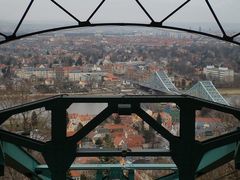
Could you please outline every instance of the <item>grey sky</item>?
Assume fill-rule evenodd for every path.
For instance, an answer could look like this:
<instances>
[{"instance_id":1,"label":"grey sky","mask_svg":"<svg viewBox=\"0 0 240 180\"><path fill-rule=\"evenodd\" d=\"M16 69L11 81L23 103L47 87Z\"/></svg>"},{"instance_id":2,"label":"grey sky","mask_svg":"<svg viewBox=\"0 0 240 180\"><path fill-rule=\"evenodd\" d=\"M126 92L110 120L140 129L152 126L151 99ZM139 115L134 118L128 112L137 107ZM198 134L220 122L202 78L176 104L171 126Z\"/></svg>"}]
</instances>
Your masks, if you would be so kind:
<instances>
[{"instance_id":1,"label":"grey sky","mask_svg":"<svg viewBox=\"0 0 240 180\"><path fill-rule=\"evenodd\" d=\"M91 20L92 23L105 22L123 22L130 23L134 22L139 23L149 23L150 21L134 0L107 0ZM35 23L61 24L68 22L68 24L75 24L77 23L49 0L35 0L20 29L24 30L24 25L28 23L34 24ZM211 13L206 4L205 0L191 0L188 4L166 21L163 25L173 25L176 23L197 23L196 27L205 26L204 23L211 23L211 28L215 29L219 29ZM228 24L235 23L234 28L236 31L240 30L239 20L240 18L240 0L209 0L225 30L230 30L234 27ZM155 21L160 21L181 4L187 0L139 0L144 6ZM19 21L30 0L0 0L0 21L12 22L15 24ZM102 0L55 0L68 10L81 21L85 21L101 1ZM1 30L1 23L0 28Z\"/></svg>"},{"instance_id":2,"label":"grey sky","mask_svg":"<svg viewBox=\"0 0 240 180\"><path fill-rule=\"evenodd\" d=\"M101 8L93 18L91 22L133 22L146 23L150 21L136 3L135 0L106 0ZM64 22L75 23L75 21L69 17L59 9L49 0L35 0L31 9L26 17L24 22L60 22L60 21ZM191 22L198 23L207 22L205 23L213 22L215 23L208 8L204 0L193 0L178 12L165 23L165 25L171 25L175 23L182 23ZM240 15L239 11L240 7L240 0L209 0L223 25L229 23L239 23ZM155 21L160 21L178 6L186 0L140 0L140 1L148 11ZM101 1L102 0L55 0L67 9L74 15L81 20L86 20L92 12ZM30 1L31 0L0 0L0 21L18 21Z\"/></svg>"}]
</instances>

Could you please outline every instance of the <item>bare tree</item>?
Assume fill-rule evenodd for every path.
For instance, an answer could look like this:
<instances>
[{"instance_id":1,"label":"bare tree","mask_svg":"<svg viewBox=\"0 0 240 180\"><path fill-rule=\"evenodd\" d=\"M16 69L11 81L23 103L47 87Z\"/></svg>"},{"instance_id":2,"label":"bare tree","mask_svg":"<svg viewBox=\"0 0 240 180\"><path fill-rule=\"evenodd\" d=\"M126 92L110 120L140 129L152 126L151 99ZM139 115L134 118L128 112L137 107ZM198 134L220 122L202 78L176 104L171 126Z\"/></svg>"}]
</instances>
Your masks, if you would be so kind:
<instances>
[{"instance_id":1,"label":"bare tree","mask_svg":"<svg viewBox=\"0 0 240 180\"><path fill-rule=\"evenodd\" d=\"M47 125L47 121L49 120L50 114L48 111L45 111L45 108L40 108L33 111L28 111L24 112L14 115L7 119L7 121L0 126L10 131L11 132L16 133L21 132L22 135L30 135L30 132L34 129L38 129L38 134L37 135L32 137L42 141L46 141L50 139L50 127L46 129ZM0 103L1 109L6 109L14 106L19 105L35 100L35 98L29 96L29 85L28 87L26 83L21 83L17 85L15 86L17 87L7 90L9 91L1 92L5 94L1 94L0 99ZM19 173L15 170L7 166L5 168L5 173L4 177L0 179L17 179L22 180L29 179L23 175ZM38 152L27 149L27 151L35 157L37 157L42 154Z\"/></svg>"}]
</instances>

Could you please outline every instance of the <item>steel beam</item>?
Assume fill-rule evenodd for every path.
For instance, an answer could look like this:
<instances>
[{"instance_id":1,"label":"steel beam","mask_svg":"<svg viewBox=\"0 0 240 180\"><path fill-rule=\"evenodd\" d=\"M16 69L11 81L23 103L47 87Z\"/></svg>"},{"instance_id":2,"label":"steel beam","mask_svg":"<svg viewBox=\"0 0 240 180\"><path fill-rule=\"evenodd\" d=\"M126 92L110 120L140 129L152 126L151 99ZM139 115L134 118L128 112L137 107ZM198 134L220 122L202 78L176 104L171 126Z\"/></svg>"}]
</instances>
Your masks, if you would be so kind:
<instances>
[{"instance_id":1,"label":"steel beam","mask_svg":"<svg viewBox=\"0 0 240 180\"><path fill-rule=\"evenodd\" d=\"M2 144L0 144L0 176L4 176L4 170L5 162L3 150Z\"/></svg>"},{"instance_id":2,"label":"steel beam","mask_svg":"<svg viewBox=\"0 0 240 180\"><path fill-rule=\"evenodd\" d=\"M15 169L19 172L30 178L34 178L46 180L48 178L44 176L39 177L35 170L38 165L40 165L40 163L27 152L23 149L11 143L5 142L6 141L1 141L2 146L3 148L3 152L5 156L5 160L6 164L7 165Z\"/></svg>"},{"instance_id":3,"label":"steel beam","mask_svg":"<svg viewBox=\"0 0 240 180\"><path fill-rule=\"evenodd\" d=\"M59 100L57 100L56 104L48 107L52 111L51 116L52 114L52 122L51 120L52 125L51 132L52 136L51 137L51 141L47 142L47 143L43 152L43 155L48 165L51 172L51 176L53 180L65 180L66 178L66 173L75 158L76 148L76 143L72 143L69 141L67 141L66 134L67 129L66 128L67 124L66 120L67 116L66 111L70 104L66 103L63 103L60 98Z\"/></svg>"},{"instance_id":4,"label":"steel beam","mask_svg":"<svg viewBox=\"0 0 240 180\"><path fill-rule=\"evenodd\" d=\"M106 108L95 117L88 123L76 133L71 137L69 137L70 141L74 142L72 143L77 143L79 141L89 133L102 122L108 118L113 112L114 107L109 105L107 108Z\"/></svg>"},{"instance_id":5,"label":"steel beam","mask_svg":"<svg viewBox=\"0 0 240 180\"><path fill-rule=\"evenodd\" d=\"M170 165L158 164L151 165L147 164L143 166L135 164L127 164L121 165L121 168L132 169L165 169L178 170L177 173L181 179L187 179L191 180L200 175L234 158L234 153L233 149L239 149L233 145L240 140L240 132L239 130L214 138L201 142L195 141L195 110L203 107L207 107L229 113L239 117L240 112L239 109L189 96L118 96L116 97L56 97L51 99L39 101L38 103L27 104L22 107L13 108L6 110L0 112L3 117L8 113L13 114L20 111L19 108L23 111L27 109L31 109L40 105L44 105L46 109L52 111L52 140L46 143L40 142L27 138L2 130L0 130L0 139L42 152L48 166L37 166L35 170L39 173L39 177L51 173L52 179L57 179L61 180L66 178L66 171L69 169L93 169L120 168L120 165L94 165L90 166L78 165L71 165L77 156L83 157L102 156L171 156L175 163ZM136 113L140 117L154 129L169 141L170 145L170 151L166 152L158 149L150 150L129 151L101 149L81 149L77 150L76 143L84 137L108 117L113 113L119 113L126 114ZM159 124L140 107L140 103L159 103L162 102L175 102L180 108L180 137L174 136ZM72 137L66 137L66 110L71 104L76 103L84 103L107 103L108 106ZM7 162L11 162L10 157ZM236 155L236 160L238 159Z\"/></svg>"},{"instance_id":6,"label":"steel beam","mask_svg":"<svg viewBox=\"0 0 240 180\"><path fill-rule=\"evenodd\" d=\"M148 169L155 170L176 170L177 168L175 164L131 164L128 163L124 164L72 164L70 168L68 169L73 170L101 170L115 168L119 168L137 170L150 170ZM48 169L48 166L46 165L38 165L36 168L36 170L44 170Z\"/></svg>"},{"instance_id":7,"label":"steel beam","mask_svg":"<svg viewBox=\"0 0 240 180\"><path fill-rule=\"evenodd\" d=\"M238 142L240 139L240 130L236 130L238 131L231 132L214 138L212 138L208 140L202 142L203 148L205 152L206 152L213 149L224 146L228 144L235 143L233 142Z\"/></svg>"},{"instance_id":8,"label":"steel beam","mask_svg":"<svg viewBox=\"0 0 240 180\"><path fill-rule=\"evenodd\" d=\"M223 164L229 161L234 158L234 153L237 146L237 143L233 143L231 144L225 145L211 150L205 153L202 158L197 169L197 174L202 174L211 170L212 169L214 169L210 167L215 166L214 168L218 167Z\"/></svg>"},{"instance_id":9,"label":"steel beam","mask_svg":"<svg viewBox=\"0 0 240 180\"><path fill-rule=\"evenodd\" d=\"M78 150L77 149L76 156L81 157L91 157L108 156L117 156L121 157L134 156L153 156L151 157L158 156L171 156L171 152L167 151L163 151L162 149L151 149L135 151L120 150L116 150L98 149L82 149L82 148Z\"/></svg>"},{"instance_id":10,"label":"steel beam","mask_svg":"<svg viewBox=\"0 0 240 180\"><path fill-rule=\"evenodd\" d=\"M234 154L235 166L236 169L240 169L240 146L239 142L235 144L237 145L236 146Z\"/></svg>"},{"instance_id":11,"label":"steel beam","mask_svg":"<svg viewBox=\"0 0 240 180\"><path fill-rule=\"evenodd\" d=\"M188 100L185 101L187 102L179 105L180 109L180 137L178 141L179 142L170 142L170 149L173 153L172 157L173 161L177 164L178 170L180 180L195 180L196 163L197 165L200 158L197 153L197 148L195 140L195 110L193 104Z\"/></svg>"},{"instance_id":12,"label":"steel beam","mask_svg":"<svg viewBox=\"0 0 240 180\"><path fill-rule=\"evenodd\" d=\"M3 130L0 130L0 140L2 140L16 145L25 147L31 149L41 152L43 149L43 145L44 147L45 143L40 141L29 138L16 134Z\"/></svg>"},{"instance_id":13,"label":"steel beam","mask_svg":"<svg viewBox=\"0 0 240 180\"><path fill-rule=\"evenodd\" d=\"M0 124L2 124L8 118L12 116L13 115L24 112L32 110L39 108L45 107L52 104L55 100L60 99L58 98L65 96L63 95L57 95L52 97L46 98L32 102L27 103L19 105L9 108L1 110L0 111L0 117L3 117L0 120Z\"/></svg>"},{"instance_id":14,"label":"steel beam","mask_svg":"<svg viewBox=\"0 0 240 180\"><path fill-rule=\"evenodd\" d=\"M135 113L144 121L148 124L156 131L160 134L166 139L171 142L175 141L176 139L177 138L173 135L161 125L154 119L148 114L138 106L139 107L134 107L136 108L134 112Z\"/></svg>"}]
</instances>

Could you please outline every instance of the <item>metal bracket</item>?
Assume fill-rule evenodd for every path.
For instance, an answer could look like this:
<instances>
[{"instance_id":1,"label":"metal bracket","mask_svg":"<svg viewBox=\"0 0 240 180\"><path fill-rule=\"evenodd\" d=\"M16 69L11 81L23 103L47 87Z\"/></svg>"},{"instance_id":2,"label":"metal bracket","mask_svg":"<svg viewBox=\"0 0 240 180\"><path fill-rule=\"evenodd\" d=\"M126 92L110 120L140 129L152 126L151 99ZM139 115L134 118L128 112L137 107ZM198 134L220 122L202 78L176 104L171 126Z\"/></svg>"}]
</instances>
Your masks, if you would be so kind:
<instances>
[{"instance_id":1,"label":"metal bracket","mask_svg":"<svg viewBox=\"0 0 240 180\"><path fill-rule=\"evenodd\" d=\"M121 115L131 115L132 113L132 107L131 106L133 105L129 104L118 104L118 114Z\"/></svg>"}]
</instances>

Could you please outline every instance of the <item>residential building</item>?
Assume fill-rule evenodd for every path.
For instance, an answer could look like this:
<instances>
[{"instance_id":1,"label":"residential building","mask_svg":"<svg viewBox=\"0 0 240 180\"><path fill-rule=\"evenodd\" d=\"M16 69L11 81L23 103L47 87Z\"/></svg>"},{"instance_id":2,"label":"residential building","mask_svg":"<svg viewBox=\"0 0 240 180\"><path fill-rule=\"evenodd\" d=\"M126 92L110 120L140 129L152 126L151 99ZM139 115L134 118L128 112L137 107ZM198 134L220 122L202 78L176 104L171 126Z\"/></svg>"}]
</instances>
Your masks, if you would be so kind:
<instances>
[{"instance_id":1,"label":"residential building","mask_svg":"<svg viewBox=\"0 0 240 180\"><path fill-rule=\"evenodd\" d=\"M54 79L56 78L56 73L53 69L44 67L36 67L38 68L30 67L23 67L23 68L16 70L16 75L20 78L26 79L30 79L32 76L36 76L36 78L40 78L47 79L49 78Z\"/></svg>"},{"instance_id":2,"label":"residential building","mask_svg":"<svg viewBox=\"0 0 240 180\"><path fill-rule=\"evenodd\" d=\"M69 81L76 81L74 82L79 81L77 82L82 81L97 81L95 82L101 81L103 77L106 74L102 72L88 72L90 73L83 72L79 70L74 70L70 72L69 73Z\"/></svg>"},{"instance_id":3,"label":"residential building","mask_svg":"<svg viewBox=\"0 0 240 180\"><path fill-rule=\"evenodd\" d=\"M235 81L234 80L234 70L229 69L226 67L220 67L218 68L212 65L210 66L206 66L203 70L203 74L205 74L207 78L211 79L215 79L231 82Z\"/></svg>"}]
</instances>

